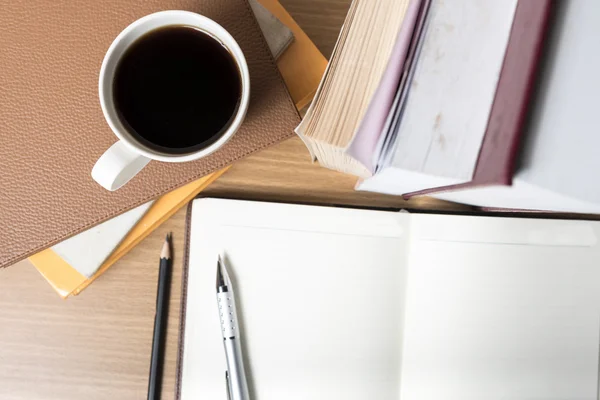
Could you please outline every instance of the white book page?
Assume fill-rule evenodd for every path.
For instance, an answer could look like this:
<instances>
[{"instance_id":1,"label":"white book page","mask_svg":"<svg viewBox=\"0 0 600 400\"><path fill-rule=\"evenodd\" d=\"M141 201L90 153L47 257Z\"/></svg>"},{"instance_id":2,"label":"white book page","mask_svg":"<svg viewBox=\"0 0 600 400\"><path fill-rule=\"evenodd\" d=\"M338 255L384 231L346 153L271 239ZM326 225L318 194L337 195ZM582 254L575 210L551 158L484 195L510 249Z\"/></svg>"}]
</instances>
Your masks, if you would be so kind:
<instances>
[{"instance_id":1,"label":"white book page","mask_svg":"<svg viewBox=\"0 0 600 400\"><path fill-rule=\"evenodd\" d=\"M412 215L411 236L406 305L401 396L402 400L447 399L597 399L600 328L600 250L596 241L600 232L598 222L538 220L503 218L422 215Z\"/></svg>"},{"instance_id":2,"label":"white book page","mask_svg":"<svg viewBox=\"0 0 600 400\"><path fill-rule=\"evenodd\" d=\"M226 399L225 376L225 359L217 311L215 287L217 255L223 250L226 254L240 314L240 327L252 398L264 400L337 399L354 400L399 398L405 264L409 214L399 213L212 199L201 199L194 202L192 214L181 392L183 400L210 399Z\"/></svg>"}]
</instances>

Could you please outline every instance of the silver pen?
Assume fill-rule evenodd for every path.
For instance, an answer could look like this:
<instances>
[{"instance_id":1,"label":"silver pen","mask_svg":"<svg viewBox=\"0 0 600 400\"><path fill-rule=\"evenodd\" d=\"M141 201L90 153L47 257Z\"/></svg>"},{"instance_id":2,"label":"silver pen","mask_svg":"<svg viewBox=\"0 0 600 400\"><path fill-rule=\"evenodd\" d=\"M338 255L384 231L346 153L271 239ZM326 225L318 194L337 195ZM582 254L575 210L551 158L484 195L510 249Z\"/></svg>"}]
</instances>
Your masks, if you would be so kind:
<instances>
[{"instance_id":1,"label":"silver pen","mask_svg":"<svg viewBox=\"0 0 600 400\"><path fill-rule=\"evenodd\" d=\"M226 378L226 382L228 393L228 399L233 400L250 400L241 347L241 340L236 309L233 287L226 267L220 255L217 264L217 277L216 281L217 301L227 365Z\"/></svg>"}]
</instances>

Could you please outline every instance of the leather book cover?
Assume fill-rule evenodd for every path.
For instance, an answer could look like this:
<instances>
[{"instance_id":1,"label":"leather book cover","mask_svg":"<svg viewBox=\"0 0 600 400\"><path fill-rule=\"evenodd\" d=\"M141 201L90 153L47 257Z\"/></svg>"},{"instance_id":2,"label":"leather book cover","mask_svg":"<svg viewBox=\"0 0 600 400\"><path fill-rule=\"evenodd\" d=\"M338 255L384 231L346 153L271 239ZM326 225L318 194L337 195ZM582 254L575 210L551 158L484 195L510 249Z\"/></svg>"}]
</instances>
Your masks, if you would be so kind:
<instances>
[{"instance_id":1,"label":"leather book cover","mask_svg":"<svg viewBox=\"0 0 600 400\"><path fill-rule=\"evenodd\" d=\"M24 1L6 2L0 14L0 85L3 91L0 97L0 123L1 127L0 168L3 178L0 194L0 231L4 232L0 245L0 268L11 264L117 215L230 164L239 159L291 136L294 128L299 122L299 115L276 66L247 0L149 0L142 2L131 0L92 2L80 0L59 3L43 0L35 3L35 7ZM145 15L168 9L177 9L195 12L213 19L229 31L239 44L247 60L251 79L251 100L245 120L240 130L222 149L198 161L176 164L153 161L129 183L115 192L108 192L91 179L91 169L100 155L117 140L104 119L98 99L98 76L103 57L115 37L132 22Z\"/></svg>"},{"instance_id":2,"label":"leather book cover","mask_svg":"<svg viewBox=\"0 0 600 400\"><path fill-rule=\"evenodd\" d=\"M472 180L466 183L435 188L404 194L405 198L436 193L490 185L511 185L516 159L521 141L525 120L548 23L551 4L551 0L541 0L537 1L519 1L516 10L496 92Z\"/></svg>"},{"instance_id":3,"label":"leather book cover","mask_svg":"<svg viewBox=\"0 0 600 400\"><path fill-rule=\"evenodd\" d=\"M174 398L177 400L181 400L181 379L183 364L183 357L185 342L185 324L186 316L187 294L189 263L190 236L191 234L191 218L193 201L189 201L186 212L184 243L184 253L182 267L181 290L180 304L178 341L176 368L175 387L175 393Z\"/></svg>"}]
</instances>

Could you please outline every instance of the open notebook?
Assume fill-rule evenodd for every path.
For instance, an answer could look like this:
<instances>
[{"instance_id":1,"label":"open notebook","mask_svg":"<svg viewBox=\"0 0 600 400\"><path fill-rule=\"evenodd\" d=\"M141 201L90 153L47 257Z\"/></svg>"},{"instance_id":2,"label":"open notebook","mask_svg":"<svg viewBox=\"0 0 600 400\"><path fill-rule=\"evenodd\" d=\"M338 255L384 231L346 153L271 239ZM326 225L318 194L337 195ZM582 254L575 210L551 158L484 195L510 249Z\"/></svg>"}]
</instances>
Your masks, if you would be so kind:
<instances>
[{"instance_id":1,"label":"open notebook","mask_svg":"<svg viewBox=\"0 0 600 400\"><path fill-rule=\"evenodd\" d=\"M215 199L196 199L188 212L188 252L185 263L177 392L179 399L226 399L225 362L216 304L215 281L217 255L224 251L236 290L242 339L252 399L405 399L597 399L600 331L600 222L418 214Z\"/></svg>"}]
</instances>

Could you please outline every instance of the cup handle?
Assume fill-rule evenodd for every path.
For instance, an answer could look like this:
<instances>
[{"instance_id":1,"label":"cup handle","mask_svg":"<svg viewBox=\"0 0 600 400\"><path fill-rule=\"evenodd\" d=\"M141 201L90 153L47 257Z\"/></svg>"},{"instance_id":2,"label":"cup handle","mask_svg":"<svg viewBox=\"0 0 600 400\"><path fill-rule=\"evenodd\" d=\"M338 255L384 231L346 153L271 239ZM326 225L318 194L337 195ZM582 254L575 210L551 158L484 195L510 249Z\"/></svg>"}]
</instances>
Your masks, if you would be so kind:
<instances>
[{"instance_id":1,"label":"cup handle","mask_svg":"<svg viewBox=\"0 0 600 400\"><path fill-rule=\"evenodd\" d=\"M133 151L126 146L121 140L114 144L98 159L91 172L92 178L103 187L110 191L114 191L118 189L126 183L138 173L142 169L146 166L150 159Z\"/></svg>"}]
</instances>

